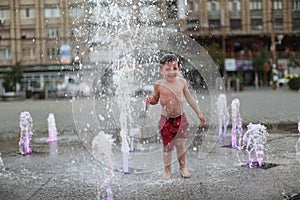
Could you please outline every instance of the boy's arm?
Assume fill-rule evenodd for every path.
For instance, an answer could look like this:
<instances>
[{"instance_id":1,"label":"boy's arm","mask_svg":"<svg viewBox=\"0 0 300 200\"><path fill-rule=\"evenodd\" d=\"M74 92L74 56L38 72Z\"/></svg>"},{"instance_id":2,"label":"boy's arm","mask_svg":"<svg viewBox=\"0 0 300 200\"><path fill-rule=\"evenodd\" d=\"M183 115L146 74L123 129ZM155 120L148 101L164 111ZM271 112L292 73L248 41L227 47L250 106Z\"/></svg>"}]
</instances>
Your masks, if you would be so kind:
<instances>
[{"instance_id":1,"label":"boy's arm","mask_svg":"<svg viewBox=\"0 0 300 200\"><path fill-rule=\"evenodd\" d=\"M188 86L186 80L184 80L184 89L183 91L186 99L189 104L195 112L200 120L203 126L204 125L206 124L206 121L202 113L201 112L197 103L191 94L188 88Z\"/></svg>"},{"instance_id":2,"label":"boy's arm","mask_svg":"<svg viewBox=\"0 0 300 200\"><path fill-rule=\"evenodd\" d=\"M154 105L158 103L159 99L159 91L158 87L159 87L158 83L155 83L154 87L154 91L152 96L146 98L146 104L149 105L149 104Z\"/></svg>"}]
</instances>

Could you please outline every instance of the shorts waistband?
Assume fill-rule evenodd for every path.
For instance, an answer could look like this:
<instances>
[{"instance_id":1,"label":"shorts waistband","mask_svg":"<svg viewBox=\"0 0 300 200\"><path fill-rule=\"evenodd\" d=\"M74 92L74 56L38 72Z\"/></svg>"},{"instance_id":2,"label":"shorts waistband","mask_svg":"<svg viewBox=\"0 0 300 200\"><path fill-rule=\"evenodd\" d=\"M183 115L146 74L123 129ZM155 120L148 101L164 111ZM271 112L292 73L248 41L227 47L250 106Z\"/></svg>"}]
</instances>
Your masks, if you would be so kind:
<instances>
[{"instance_id":1,"label":"shorts waistband","mask_svg":"<svg viewBox=\"0 0 300 200\"><path fill-rule=\"evenodd\" d=\"M186 115L184 114L186 113L183 113L177 116L166 116L162 115L160 116L166 119L175 119L179 118Z\"/></svg>"}]
</instances>

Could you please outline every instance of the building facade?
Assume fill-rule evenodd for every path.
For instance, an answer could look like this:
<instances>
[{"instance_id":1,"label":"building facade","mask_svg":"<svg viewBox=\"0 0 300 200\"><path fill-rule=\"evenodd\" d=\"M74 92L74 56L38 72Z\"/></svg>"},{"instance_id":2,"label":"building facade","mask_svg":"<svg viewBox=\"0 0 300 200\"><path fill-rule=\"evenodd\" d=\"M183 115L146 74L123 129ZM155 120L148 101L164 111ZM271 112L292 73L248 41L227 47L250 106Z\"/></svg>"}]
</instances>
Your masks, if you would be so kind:
<instances>
[{"instance_id":1,"label":"building facade","mask_svg":"<svg viewBox=\"0 0 300 200\"><path fill-rule=\"evenodd\" d=\"M38 0L9 0L0 0L0 68L11 66L14 66L18 61L24 66L45 66L63 64L71 64L74 59L74 55L84 47L81 43L77 36L83 22L84 12L84 0L69 1L49 0L40 1Z\"/></svg>"},{"instance_id":2,"label":"building facade","mask_svg":"<svg viewBox=\"0 0 300 200\"><path fill-rule=\"evenodd\" d=\"M277 70L280 77L285 73L291 73L292 69L289 65L289 57L299 56L300 50L300 0L195 0L187 0L185 9L186 13L186 17L180 21L180 29L184 32L192 37L202 45L207 45L213 43L219 44L223 51L227 60L234 60L236 67L232 69L227 69L225 61L225 70L231 73L239 70L243 72L244 80L249 84L254 84L255 76L253 72L252 59L257 56L263 50L269 51L271 55L270 61L264 67L263 77L265 86L272 80L272 71Z\"/></svg>"},{"instance_id":3,"label":"building facade","mask_svg":"<svg viewBox=\"0 0 300 200\"><path fill-rule=\"evenodd\" d=\"M294 52L299 52L300 32L300 0L197 0L199 1L188 0L186 8L187 16L182 23L182 30L201 43L205 43L209 38L218 40L226 50L226 57L238 57L241 49L245 54L247 50L252 50L255 52L259 47L263 47L272 51L272 45L276 44L276 49L279 53L279 56L284 56L284 54ZM247 54L243 56L252 56ZM281 40L279 45L279 40Z\"/></svg>"}]
</instances>

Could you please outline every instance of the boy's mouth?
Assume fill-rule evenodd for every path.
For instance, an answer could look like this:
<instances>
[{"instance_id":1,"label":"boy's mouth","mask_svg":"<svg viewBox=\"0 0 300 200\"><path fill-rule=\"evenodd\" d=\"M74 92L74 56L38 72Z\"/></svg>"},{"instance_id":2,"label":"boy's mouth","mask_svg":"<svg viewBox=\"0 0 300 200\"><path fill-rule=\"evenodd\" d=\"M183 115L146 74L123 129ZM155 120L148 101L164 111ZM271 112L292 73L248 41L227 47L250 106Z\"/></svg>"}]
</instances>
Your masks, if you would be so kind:
<instances>
[{"instance_id":1,"label":"boy's mouth","mask_svg":"<svg viewBox=\"0 0 300 200\"><path fill-rule=\"evenodd\" d=\"M175 78L177 76L174 74L168 74L167 77L170 78Z\"/></svg>"}]
</instances>

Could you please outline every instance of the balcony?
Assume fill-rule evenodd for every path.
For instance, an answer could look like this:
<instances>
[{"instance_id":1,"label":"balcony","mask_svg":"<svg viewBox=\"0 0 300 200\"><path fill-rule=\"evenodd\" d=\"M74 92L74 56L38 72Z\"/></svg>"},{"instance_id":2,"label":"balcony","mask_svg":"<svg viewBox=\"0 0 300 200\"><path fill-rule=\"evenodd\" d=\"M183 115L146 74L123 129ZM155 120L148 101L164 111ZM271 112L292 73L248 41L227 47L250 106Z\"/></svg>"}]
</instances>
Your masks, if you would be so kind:
<instances>
[{"instance_id":1,"label":"balcony","mask_svg":"<svg viewBox=\"0 0 300 200\"><path fill-rule=\"evenodd\" d=\"M45 2L44 0L45 4L56 4L56 5L60 3L60 1L58 0L45 0Z\"/></svg>"},{"instance_id":2,"label":"balcony","mask_svg":"<svg viewBox=\"0 0 300 200\"><path fill-rule=\"evenodd\" d=\"M293 17L298 16L299 18L300 14L300 10L292 10L292 16L295 16Z\"/></svg>"},{"instance_id":3,"label":"balcony","mask_svg":"<svg viewBox=\"0 0 300 200\"><path fill-rule=\"evenodd\" d=\"M27 18L25 19L21 19L21 25L35 25L36 23L36 19L34 18Z\"/></svg>"},{"instance_id":4,"label":"balcony","mask_svg":"<svg viewBox=\"0 0 300 200\"><path fill-rule=\"evenodd\" d=\"M30 5L34 5L35 4L35 0L21 0L23 1L19 1L20 6L21 5L26 5L24 6Z\"/></svg>"},{"instance_id":5,"label":"balcony","mask_svg":"<svg viewBox=\"0 0 300 200\"><path fill-rule=\"evenodd\" d=\"M188 18L199 18L199 12L195 12L190 10L190 12L189 10L187 14Z\"/></svg>"},{"instance_id":6,"label":"balcony","mask_svg":"<svg viewBox=\"0 0 300 200\"><path fill-rule=\"evenodd\" d=\"M251 17L256 16L262 17L263 15L263 14L262 10L252 10L251 9L250 14Z\"/></svg>"},{"instance_id":7,"label":"balcony","mask_svg":"<svg viewBox=\"0 0 300 200\"><path fill-rule=\"evenodd\" d=\"M283 16L283 10L273 10L273 15L277 17L282 16Z\"/></svg>"},{"instance_id":8,"label":"balcony","mask_svg":"<svg viewBox=\"0 0 300 200\"><path fill-rule=\"evenodd\" d=\"M259 33L263 32L263 25L251 25L251 31L254 33Z\"/></svg>"},{"instance_id":9,"label":"balcony","mask_svg":"<svg viewBox=\"0 0 300 200\"><path fill-rule=\"evenodd\" d=\"M242 14L241 15L241 11L229 11L230 16L231 18L234 17L239 17L240 18Z\"/></svg>"}]
</instances>

